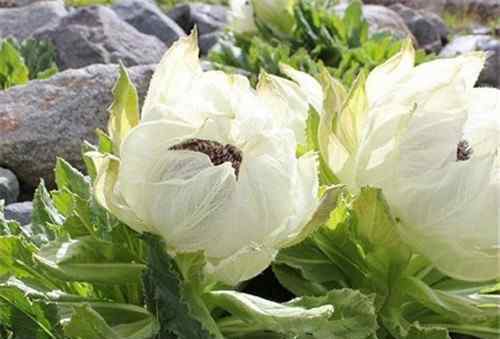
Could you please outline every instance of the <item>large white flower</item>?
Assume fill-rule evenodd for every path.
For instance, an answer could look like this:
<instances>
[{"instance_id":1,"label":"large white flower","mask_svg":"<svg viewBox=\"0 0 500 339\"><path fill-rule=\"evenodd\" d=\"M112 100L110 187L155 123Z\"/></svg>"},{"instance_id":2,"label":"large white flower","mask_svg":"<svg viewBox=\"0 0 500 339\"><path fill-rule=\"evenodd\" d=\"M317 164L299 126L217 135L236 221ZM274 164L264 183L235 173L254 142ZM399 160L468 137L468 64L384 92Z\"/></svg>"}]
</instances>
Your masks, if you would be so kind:
<instances>
[{"instance_id":1,"label":"large white flower","mask_svg":"<svg viewBox=\"0 0 500 339\"><path fill-rule=\"evenodd\" d=\"M457 279L479 281L500 278L500 175L498 158L500 143L500 90L474 87L485 60L483 54L470 54L451 59L436 60L414 67L414 50L408 42L399 54L371 72L367 78L361 76L349 93L337 82L331 78L324 81L325 102L319 136L323 155L338 178L354 192L365 186L374 186L382 189L396 217L401 220L400 234L407 243L430 259L440 270Z\"/></svg>"},{"instance_id":2,"label":"large white flower","mask_svg":"<svg viewBox=\"0 0 500 339\"><path fill-rule=\"evenodd\" d=\"M143 109L141 122L128 133L121 144L119 158L107 157L97 161L99 171L96 186L97 195L103 205L131 227L140 232L150 232L161 235L174 253L204 250L208 260L208 269L221 281L232 284L251 278L267 267L280 247L298 237L318 206L318 183L315 157L312 153L296 159L296 138L288 120L280 117L286 94L267 92L263 96L251 88L246 78L214 71L203 72L199 63L196 34L174 43L156 69ZM277 101L282 103L278 108L267 103ZM287 106L292 115L292 106Z\"/></svg>"}]
</instances>

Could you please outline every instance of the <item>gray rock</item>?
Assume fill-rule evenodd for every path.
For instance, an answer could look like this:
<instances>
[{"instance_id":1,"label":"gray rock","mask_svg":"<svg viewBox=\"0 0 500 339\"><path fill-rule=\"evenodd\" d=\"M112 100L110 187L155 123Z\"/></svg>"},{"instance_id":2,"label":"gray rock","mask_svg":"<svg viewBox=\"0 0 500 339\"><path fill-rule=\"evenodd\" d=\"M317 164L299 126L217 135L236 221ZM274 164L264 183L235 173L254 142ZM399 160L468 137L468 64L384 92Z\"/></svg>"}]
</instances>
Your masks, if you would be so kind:
<instances>
[{"instance_id":1,"label":"gray rock","mask_svg":"<svg viewBox=\"0 0 500 339\"><path fill-rule=\"evenodd\" d=\"M83 168L80 153L81 145L84 140L95 142L95 128L105 129L108 116L106 111L112 100L111 90L117 77L118 70L116 65L93 65L85 68L62 72L47 80L35 80L24 86L13 87L0 92L0 158L0 164L14 171L24 186L32 188L38 185L40 178L44 179L49 187L53 187L53 170L57 156L62 157L79 168ZM130 75L139 92L140 98L144 98L154 67L153 65L133 67L129 69Z\"/></svg>"},{"instance_id":2,"label":"gray rock","mask_svg":"<svg viewBox=\"0 0 500 339\"><path fill-rule=\"evenodd\" d=\"M440 13L443 11L446 1L447 0L364 0L363 3L367 4L371 4L385 6L392 6L396 4L400 4L413 9L424 10L429 11L435 13ZM351 1L347 0L345 1Z\"/></svg>"},{"instance_id":3,"label":"gray rock","mask_svg":"<svg viewBox=\"0 0 500 339\"><path fill-rule=\"evenodd\" d=\"M216 31L214 32L203 35L199 37L199 43L200 53L203 55L208 55L209 51L218 43L221 37L221 32Z\"/></svg>"},{"instance_id":4,"label":"gray rock","mask_svg":"<svg viewBox=\"0 0 500 339\"><path fill-rule=\"evenodd\" d=\"M446 0L445 9L448 11L459 14L463 14L465 13L469 16L474 15L481 19L497 19L500 15L500 0Z\"/></svg>"},{"instance_id":5,"label":"gray rock","mask_svg":"<svg viewBox=\"0 0 500 339\"><path fill-rule=\"evenodd\" d=\"M484 51L488 52L489 56L485 66L480 76L479 81L480 84L487 85L500 88L500 40L499 40L487 35L468 35L464 36L458 36L453 40L441 51L440 56L445 57L451 57L474 51Z\"/></svg>"},{"instance_id":6,"label":"gray rock","mask_svg":"<svg viewBox=\"0 0 500 339\"><path fill-rule=\"evenodd\" d=\"M415 37L419 46L429 52L433 52L437 53L441 50L443 46L448 40L448 30L443 20L437 14L413 9L400 4L396 4L390 7L392 9L400 15L409 29Z\"/></svg>"},{"instance_id":7,"label":"gray rock","mask_svg":"<svg viewBox=\"0 0 500 339\"><path fill-rule=\"evenodd\" d=\"M196 26L200 35L204 35L214 31L223 29L226 26L228 17L227 10L224 6L216 5L211 5L199 3L193 3L189 4L182 4L175 7L166 14L171 18L188 33Z\"/></svg>"},{"instance_id":8,"label":"gray rock","mask_svg":"<svg viewBox=\"0 0 500 339\"><path fill-rule=\"evenodd\" d=\"M156 36L160 40L168 47L174 42L180 38L186 35L183 29L174 21L160 10L155 3L142 0L122 0L116 3L112 8L118 15L118 16L141 32L145 34Z\"/></svg>"},{"instance_id":9,"label":"gray rock","mask_svg":"<svg viewBox=\"0 0 500 339\"><path fill-rule=\"evenodd\" d=\"M408 37L414 38L412 34L399 14L387 7L375 5L363 5L363 14L369 25L370 34L385 33L389 34L399 39L402 39ZM334 6L334 10L337 15L343 16L348 5L346 4L342 4L340 5Z\"/></svg>"},{"instance_id":10,"label":"gray rock","mask_svg":"<svg viewBox=\"0 0 500 339\"><path fill-rule=\"evenodd\" d=\"M0 8L0 38L7 37L13 37L19 40L25 39L29 37L37 30L47 25L55 24L60 18L64 17L68 13L64 6L64 2L62 1L56 1L38 2L28 6L16 8Z\"/></svg>"},{"instance_id":11,"label":"gray rock","mask_svg":"<svg viewBox=\"0 0 500 339\"><path fill-rule=\"evenodd\" d=\"M14 220L18 222L22 225L27 225L31 223L33 210L33 205L31 201L26 201L28 202L23 202L11 204L6 206L4 211L4 215L5 219L10 220Z\"/></svg>"},{"instance_id":12,"label":"gray rock","mask_svg":"<svg viewBox=\"0 0 500 339\"><path fill-rule=\"evenodd\" d=\"M16 202L20 192L19 183L17 178L13 172L9 170L0 167L0 200L4 200L6 204L8 204Z\"/></svg>"},{"instance_id":13,"label":"gray rock","mask_svg":"<svg viewBox=\"0 0 500 339\"><path fill-rule=\"evenodd\" d=\"M117 63L121 61L127 66L157 63L161 58L167 47L158 38L141 33L133 27L119 18L117 14L109 8L100 6L101 7L87 7L79 9L59 20L57 24L43 28L34 34L35 38L51 40L57 51L57 63L60 69L79 68L94 64Z\"/></svg>"}]
</instances>

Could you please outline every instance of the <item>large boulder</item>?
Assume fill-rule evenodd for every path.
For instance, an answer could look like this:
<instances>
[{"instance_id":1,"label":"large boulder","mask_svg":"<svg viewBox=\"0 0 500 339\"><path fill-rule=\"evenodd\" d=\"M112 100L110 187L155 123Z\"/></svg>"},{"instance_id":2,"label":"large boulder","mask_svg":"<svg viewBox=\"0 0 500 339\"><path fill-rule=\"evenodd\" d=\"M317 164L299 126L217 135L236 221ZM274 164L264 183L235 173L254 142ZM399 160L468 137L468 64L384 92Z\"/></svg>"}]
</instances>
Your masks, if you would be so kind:
<instances>
[{"instance_id":1,"label":"large boulder","mask_svg":"<svg viewBox=\"0 0 500 339\"><path fill-rule=\"evenodd\" d=\"M168 12L167 15L183 28L186 33L188 33L196 26L200 35L204 35L219 30L221 30L226 26L228 17L227 11L226 7L218 5L212 5L200 3L191 3L189 4L182 4L175 7Z\"/></svg>"},{"instance_id":2,"label":"large boulder","mask_svg":"<svg viewBox=\"0 0 500 339\"><path fill-rule=\"evenodd\" d=\"M402 39L408 37L414 38L412 34L399 14L387 7L375 5L363 5L363 16L368 21L370 34L386 33L391 35L398 39ZM337 15L343 16L349 4L341 4L334 7L334 10Z\"/></svg>"},{"instance_id":3,"label":"large boulder","mask_svg":"<svg viewBox=\"0 0 500 339\"><path fill-rule=\"evenodd\" d=\"M82 168L81 153L81 145L84 140L95 141L95 128L105 128L108 116L106 111L112 101L111 91L117 77L118 69L116 65L94 65L84 68L62 72L47 80L39 81L32 81L25 86L18 86L0 92L0 165L10 169L16 174L24 188L32 188L38 185L40 178L45 179L49 186L53 186L53 169L57 157L62 157L77 167ZM138 89L140 98L144 98L154 66L135 66L129 69L131 78Z\"/></svg>"},{"instance_id":4,"label":"large boulder","mask_svg":"<svg viewBox=\"0 0 500 339\"><path fill-rule=\"evenodd\" d=\"M120 19L114 11L106 7L101 6L97 7L86 7L75 11L58 21L56 25L46 26L34 34L35 38L50 40L57 49L57 63L60 69L79 68L94 64L102 64L123 62L127 66L157 63L161 58L166 49L166 45L154 36L143 34L127 23Z\"/></svg>"},{"instance_id":5,"label":"large boulder","mask_svg":"<svg viewBox=\"0 0 500 339\"><path fill-rule=\"evenodd\" d=\"M442 19L436 14L431 12L416 10L400 4L396 4L390 7L402 17L405 23L414 36L417 41L419 46L429 52L433 52L438 53L448 41L448 30L446 25Z\"/></svg>"},{"instance_id":6,"label":"large boulder","mask_svg":"<svg viewBox=\"0 0 500 339\"><path fill-rule=\"evenodd\" d=\"M27 6L12 8L0 8L0 38L9 37L13 37L19 40L25 39L29 37L37 30L47 25L51 25L57 23L60 19L68 14L66 9L62 0L55 1L37 2Z\"/></svg>"},{"instance_id":7,"label":"large boulder","mask_svg":"<svg viewBox=\"0 0 500 339\"><path fill-rule=\"evenodd\" d=\"M155 3L143 0L121 0L111 7L118 15L121 18L142 33L155 36L160 40L168 47L174 42L180 38L186 35L183 29L173 20L162 12Z\"/></svg>"},{"instance_id":8,"label":"large boulder","mask_svg":"<svg viewBox=\"0 0 500 339\"><path fill-rule=\"evenodd\" d=\"M5 203L8 204L16 202L20 192L19 183L17 178L13 172L9 170L0 167L0 200L4 200Z\"/></svg>"},{"instance_id":9,"label":"large boulder","mask_svg":"<svg viewBox=\"0 0 500 339\"><path fill-rule=\"evenodd\" d=\"M479 81L480 84L500 88L500 40L494 38L488 35L466 35L464 36L459 36L454 39L441 51L440 56L443 57L451 57L475 51L484 51L488 53L488 58L485 66L480 76Z\"/></svg>"}]
</instances>

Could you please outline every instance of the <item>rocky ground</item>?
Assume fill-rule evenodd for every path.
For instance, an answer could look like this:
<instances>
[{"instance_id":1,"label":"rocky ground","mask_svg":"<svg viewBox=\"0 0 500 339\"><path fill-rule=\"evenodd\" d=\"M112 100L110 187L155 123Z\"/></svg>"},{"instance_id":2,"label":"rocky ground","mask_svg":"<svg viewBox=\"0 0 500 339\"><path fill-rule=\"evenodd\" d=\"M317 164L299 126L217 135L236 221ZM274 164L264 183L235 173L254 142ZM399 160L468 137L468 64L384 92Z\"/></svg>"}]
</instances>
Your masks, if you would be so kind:
<instances>
[{"instance_id":1,"label":"rocky ground","mask_svg":"<svg viewBox=\"0 0 500 339\"><path fill-rule=\"evenodd\" d=\"M65 6L63 0L0 0L0 38L12 36L18 39L30 37L50 40L57 49L57 62L62 72L47 80L38 80L0 92L0 200L5 199L7 218L14 218L25 224L30 222L31 199L35 186L43 179L49 187L53 187L53 169L57 155L80 167L80 145L85 140L94 141L96 128L104 128L107 117L106 109L111 101L111 89L117 75L116 63L120 60L128 67L142 99L155 65L173 41L188 34L196 25L199 31L201 52L205 55L215 45L227 22L227 9L223 6L192 3L178 6L165 13L151 0L119 0L112 6L87 7L78 9ZM412 36L418 46L438 55L448 57L476 50L488 51L490 56L480 80L482 85L500 87L500 42L499 35L500 0L365 0L364 12L373 32L389 32L397 36ZM340 12L346 7L341 4L336 9Z\"/></svg>"}]
</instances>

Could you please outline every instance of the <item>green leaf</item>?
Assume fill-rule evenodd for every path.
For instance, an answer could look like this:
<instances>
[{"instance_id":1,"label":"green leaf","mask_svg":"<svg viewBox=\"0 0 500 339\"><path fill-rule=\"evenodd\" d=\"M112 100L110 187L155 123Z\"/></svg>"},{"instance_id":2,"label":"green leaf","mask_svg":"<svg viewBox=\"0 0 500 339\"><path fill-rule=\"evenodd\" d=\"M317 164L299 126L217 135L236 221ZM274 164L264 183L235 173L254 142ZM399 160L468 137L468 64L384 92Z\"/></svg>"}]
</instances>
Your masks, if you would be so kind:
<instances>
[{"instance_id":1,"label":"green leaf","mask_svg":"<svg viewBox=\"0 0 500 339\"><path fill-rule=\"evenodd\" d=\"M0 43L0 89L6 89L6 88L27 83L29 79L29 71L25 64L21 54L7 39Z\"/></svg>"},{"instance_id":2,"label":"green leaf","mask_svg":"<svg viewBox=\"0 0 500 339\"><path fill-rule=\"evenodd\" d=\"M375 334L377 327L375 311L373 304L373 298L351 290L342 290L340 291L332 291L322 297L305 297L294 300L286 304L279 304L254 296L234 291L216 291L209 294L211 303L229 312L232 316L221 320L219 324L224 333L230 337L238 337L238 333L269 331L278 334L282 334L286 337L307 337L319 339L327 338L352 339L365 339Z\"/></svg>"},{"instance_id":3,"label":"green leaf","mask_svg":"<svg viewBox=\"0 0 500 339\"><path fill-rule=\"evenodd\" d=\"M45 339L49 338L54 339L62 338L59 332L56 306L47 302L44 295L28 287L16 279L12 278L0 283L0 320L4 326L7 326L13 330L16 336L15 338Z\"/></svg>"},{"instance_id":4,"label":"green leaf","mask_svg":"<svg viewBox=\"0 0 500 339\"><path fill-rule=\"evenodd\" d=\"M55 179L59 190L67 189L78 196L83 199L89 199L91 190L89 178L85 176L63 159L57 158L56 166L55 171Z\"/></svg>"},{"instance_id":5,"label":"green leaf","mask_svg":"<svg viewBox=\"0 0 500 339\"><path fill-rule=\"evenodd\" d=\"M410 296L416 301L427 307L433 311L441 315L443 318L453 322L457 322L462 324L467 323L475 323L487 320L488 318L488 313L478 307L470 300L464 297L460 296L444 291L433 289L418 279L413 277L407 277L402 281L401 288L406 294Z\"/></svg>"},{"instance_id":6,"label":"green leaf","mask_svg":"<svg viewBox=\"0 0 500 339\"><path fill-rule=\"evenodd\" d=\"M55 226L61 226L64 222L64 218L56 208L42 179L34 194L33 207L32 225L34 232L40 237L45 237L45 242L49 240L54 240L56 237L54 230Z\"/></svg>"},{"instance_id":7,"label":"green leaf","mask_svg":"<svg viewBox=\"0 0 500 339\"><path fill-rule=\"evenodd\" d=\"M201 319L195 318L192 305L194 303L199 306L201 301L192 299L200 297L194 293L186 293L186 287L183 282L181 273L178 269L174 261L167 253L164 243L156 237L148 234L144 236L147 244L149 253L148 260L148 268L144 275L144 283L147 306L150 311L155 314L161 326L160 333L156 338L161 339L171 338L184 339L207 339L215 337L222 338L220 334L214 333L210 334L207 328L214 328L203 324L212 322L214 319Z\"/></svg>"},{"instance_id":8,"label":"green leaf","mask_svg":"<svg viewBox=\"0 0 500 339\"><path fill-rule=\"evenodd\" d=\"M142 308L137 306L107 303L81 303L79 304L73 304L73 313L69 321L64 327L65 335L70 338L79 339L150 339L158 332L158 324L151 314Z\"/></svg>"},{"instance_id":9,"label":"green leaf","mask_svg":"<svg viewBox=\"0 0 500 339\"><path fill-rule=\"evenodd\" d=\"M108 111L110 115L108 126L108 132L113 143L114 154L119 155L120 147L121 144L131 128L135 127L139 122L140 118L139 111L138 96L137 91L130 79L127 71L124 66L120 63L120 75L113 89L113 95L114 99L112 104Z\"/></svg>"},{"instance_id":10,"label":"green leaf","mask_svg":"<svg viewBox=\"0 0 500 339\"><path fill-rule=\"evenodd\" d=\"M138 263L128 250L119 244L96 239L91 237L84 237L78 239L65 241L61 240L52 242L40 250L34 257L38 263L44 267L44 269L52 275L66 281L77 281L107 284L139 284L145 265Z\"/></svg>"},{"instance_id":11,"label":"green leaf","mask_svg":"<svg viewBox=\"0 0 500 339\"><path fill-rule=\"evenodd\" d=\"M328 321L323 321L321 334L317 338L361 339L370 338L375 335L378 327L375 306L374 307L375 299L374 295L368 296L358 291L346 289L340 290L332 290L324 296L316 297L304 297L291 302L289 305L298 306L309 308L327 304L332 304L335 308L333 315Z\"/></svg>"}]
</instances>

